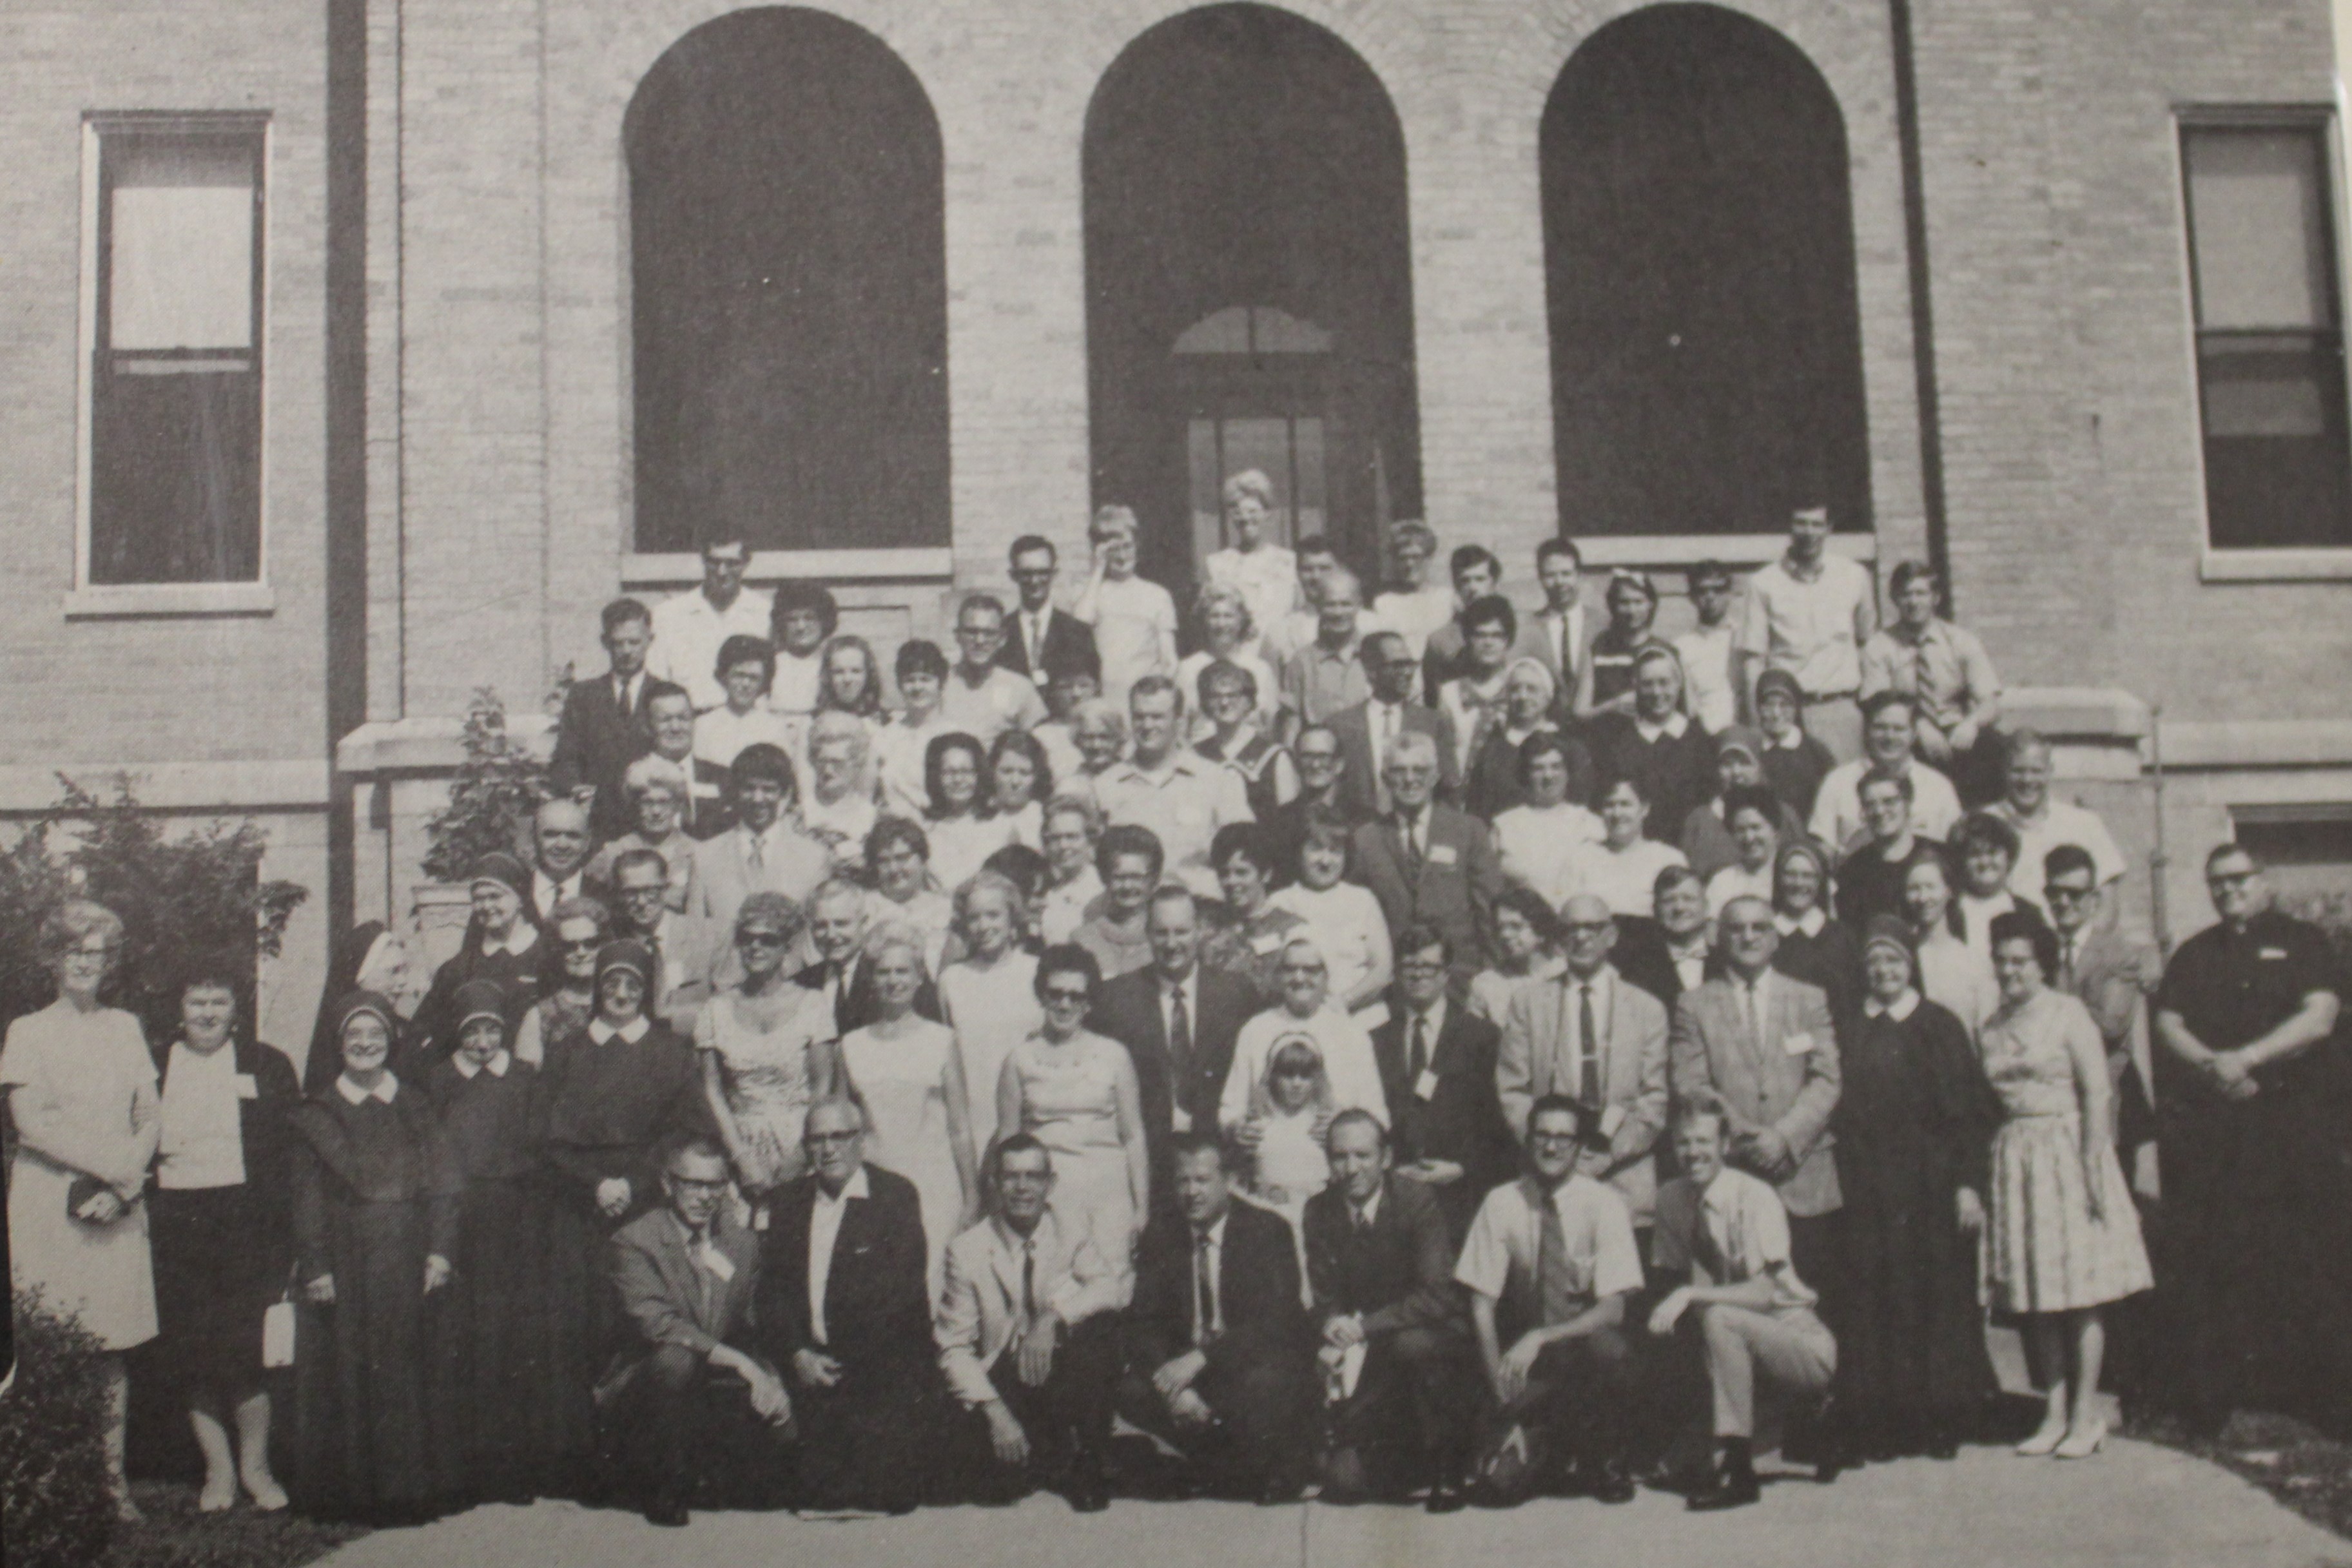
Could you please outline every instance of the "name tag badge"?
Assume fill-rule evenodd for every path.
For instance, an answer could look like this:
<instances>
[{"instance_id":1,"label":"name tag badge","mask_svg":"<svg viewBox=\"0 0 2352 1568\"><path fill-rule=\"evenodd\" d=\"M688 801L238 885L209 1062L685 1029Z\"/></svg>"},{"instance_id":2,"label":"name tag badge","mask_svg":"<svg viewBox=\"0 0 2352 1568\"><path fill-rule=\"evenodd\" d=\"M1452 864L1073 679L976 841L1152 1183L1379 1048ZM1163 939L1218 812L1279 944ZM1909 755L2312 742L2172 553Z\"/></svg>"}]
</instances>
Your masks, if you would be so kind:
<instances>
[{"instance_id":1,"label":"name tag badge","mask_svg":"<svg viewBox=\"0 0 2352 1568\"><path fill-rule=\"evenodd\" d=\"M1284 934L1277 931L1265 931L1254 936L1249 942L1253 952L1262 956L1271 955L1278 951L1284 944Z\"/></svg>"},{"instance_id":2,"label":"name tag badge","mask_svg":"<svg viewBox=\"0 0 2352 1568\"><path fill-rule=\"evenodd\" d=\"M1799 1056L1811 1052L1815 1047L1814 1039L1809 1031L1795 1031L1784 1037L1783 1047L1785 1053L1790 1056Z\"/></svg>"},{"instance_id":3,"label":"name tag badge","mask_svg":"<svg viewBox=\"0 0 2352 1568\"><path fill-rule=\"evenodd\" d=\"M707 1246L702 1249L701 1261L706 1270L722 1282L731 1281L737 1270L731 1260L721 1251L714 1247Z\"/></svg>"},{"instance_id":4,"label":"name tag badge","mask_svg":"<svg viewBox=\"0 0 2352 1568\"><path fill-rule=\"evenodd\" d=\"M1433 1099L1438 1086L1438 1078L1433 1070L1424 1068L1413 1085L1413 1092L1417 1098L1426 1101Z\"/></svg>"},{"instance_id":5,"label":"name tag badge","mask_svg":"<svg viewBox=\"0 0 2352 1568\"><path fill-rule=\"evenodd\" d=\"M2285 949L2278 947L2264 947L2259 950L2259 959L2265 961L2284 961L2289 956Z\"/></svg>"},{"instance_id":6,"label":"name tag badge","mask_svg":"<svg viewBox=\"0 0 2352 1568\"><path fill-rule=\"evenodd\" d=\"M1602 1137L1612 1140L1626 1120L1626 1113L1620 1105L1609 1104L1603 1108L1600 1124L1600 1130Z\"/></svg>"},{"instance_id":7,"label":"name tag badge","mask_svg":"<svg viewBox=\"0 0 2352 1568\"><path fill-rule=\"evenodd\" d=\"M242 1101L257 1101L259 1097L258 1086L255 1078L251 1073L236 1073L234 1081L237 1098Z\"/></svg>"},{"instance_id":8,"label":"name tag badge","mask_svg":"<svg viewBox=\"0 0 2352 1568\"><path fill-rule=\"evenodd\" d=\"M1434 865L1452 866L1458 862L1458 854L1454 846L1441 843L1430 846L1427 856L1428 862Z\"/></svg>"}]
</instances>

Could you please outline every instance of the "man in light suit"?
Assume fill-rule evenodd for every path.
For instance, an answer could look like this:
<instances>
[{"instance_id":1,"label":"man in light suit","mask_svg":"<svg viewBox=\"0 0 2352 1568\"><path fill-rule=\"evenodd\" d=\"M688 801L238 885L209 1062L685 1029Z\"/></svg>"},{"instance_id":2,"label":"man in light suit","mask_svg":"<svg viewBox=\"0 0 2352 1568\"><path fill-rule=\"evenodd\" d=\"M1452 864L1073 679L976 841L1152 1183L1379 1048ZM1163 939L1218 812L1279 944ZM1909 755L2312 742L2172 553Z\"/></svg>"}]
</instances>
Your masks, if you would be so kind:
<instances>
[{"instance_id":1,"label":"man in light suit","mask_svg":"<svg viewBox=\"0 0 2352 1568\"><path fill-rule=\"evenodd\" d=\"M1485 964L1494 900L1505 885L1487 825L1433 799L1441 776L1441 747L1424 733L1405 733L1390 740L1383 760L1383 779L1393 807L1388 813L1354 830L1350 845L1350 876L1373 893L1392 932L1423 921L1444 932L1454 952L1454 978L1462 986Z\"/></svg>"},{"instance_id":2,"label":"man in light suit","mask_svg":"<svg viewBox=\"0 0 2352 1568\"><path fill-rule=\"evenodd\" d=\"M1383 765L1387 743L1407 733L1427 736L1436 746L1440 768L1435 789L1440 799L1454 800L1459 793L1459 778L1454 760L1457 749L1451 716L1412 700L1420 666L1402 634L1378 631L1362 638L1359 650L1371 694L1367 700L1335 712L1325 723L1339 738L1342 766L1339 785L1341 804L1355 814L1369 817L1385 814L1394 807L1386 787Z\"/></svg>"},{"instance_id":3,"label":"man in light suit","mask_svg":"<svg viewBox=\"0 0 2352 1568\"><path fill-rule=\"evenodd\" d=\"M1585 610L1580 599L1581 558L1576 543L1563 537L1543 539L1536 552L1537 575L1546 599L1545 607L1523 621L1515 656L1531 656L1544 664L1555 681L1555 718L1564 723L1570 716L1590 633Z\"/></svg>"},{"instance_id":4,"label":"man in light suit","mask_svg":"<svg viewBox=\"0 0 2352 1568\"><path fill-rule=\"evenodd\" d=\"M812 1103L803 1134L811 1171L777 1190L761 1252L756 1310L769 1359L788 1368L802 1439L798 1482L802 1506L823 1511L911 1511L926 1490L929 1426L939 1415L940 1376L926 1286L926 1244L918 1195L911 1181L864 1161L865 1112L855 1100L835 1095Z\"/></svg>"},{"instance_id":5,"label":"man in light suit","mask_svg":"<svg viewBox=\"0 0 2352 1568\"><path fill-rule=\"evenodd\" d=\"M635 1337L597 1385L596 1401L627 1464L635 1496L650 1523L683 1527L698 1477L715 1507L760 1506L772 1500L781 1456L775 1447L793 1418L792 1402L777 1372L748 1349L748 1316L759 1280L760 1239L730 1212L727 1157L715 1145L698 1137L677 1144L661 1165L665 1207L650 1209L615 1232L610 1243L614 1283Z\"/></svg>"},{"instance_id":6,"label":"man in light suit","mask_svg":"<svg viewBox=\"0 0 2352 1568\"><path fill-rule=\"evenodd\" d=\"M993 657L998 666L1030 677L1042 690L1057 673L1082 672L1100 680L1100 664L1092 627L1054 606L1053 591L1057 572L1057 552L1050 540L1034 533L1016 539L1009 551L1009 570L1018 592L1018 606L1004 628L1005 634Z\"/></svg>"},{"instance_id":7,"label":"man in light suit","mask_svg":"<svg viewBox=\"0 0 2352 1568\"><path fill-rule=\"evenodd\" d=\"M1761 898L1741 897L1727 904L1719 919L1726 972L1680 997L1670 1029L1670 1084L1677 1102L1711 1091L1728 1109L1727 1162L1774 1186L1789 1216L1794 1268L1822 1294L1822 1317L1835 1333L1843 1278L1841 1193L1829 1126L1841 1090L1841 1067L1825 992L1772 968L1779 936L1770 908Z\"/></svg>"},{"instance_id":8,"label":"man in light suit","mask_svg":"<svg viewBox=\"0 0 2352 1568\"><path fill-rule=\"evenodd\" d=\"M1568 968L1557 977L1526 984L1514 994L1504 1023L1496 1079L1505 1121L1515 1133L1525 1127L1533 1104L1547 1094L1565 1095L1599 1112L1606 1155L1597 1174L1624 1198L1638 1238L1645 1238L1653 1220L1656 1186L1654 1152L1667 1115L1667 1013L1656 998L1621 977L1608 960L1617 930L1608 904L1595 894L1572 895L1562 906Z\"/></svg>"},{"instance_id":9,"label":"man in light suit","mask_svg":"<svg viewBox=\"0 0 2352 1568\"><path fill-rule=\"evenodd\" d=\"M1420 924L1397 932L1394 944L1396 975L1388 1019L1371 1036L1391 1122L1396 1176L1429 1188L1444 1216L1452 1240L1458 1245L1486 1191L1517 1173L1516 1139L1497 1102L1496 1063L1500 1036L1496 1023L1473 1013L1449 994L1454 951L1443 931Z\"/></svg>"},{"instance_id":10,"label":"man in light suit","mask_svg":"<svg viewBox=\"0 0 2352 1568\"><path fill-rule=\"evenodd\" d=\"M709 923L667 908L667 867L660 851L641 847L623 852L612 863L614 936L635 936L652 948L658 974L648 998L647 1011L691 1040L700 1011L716 989L740 977L740 967L734 967L732 947Z\"/></svg>"},{"instance_id":11,"label":"man in light suit","mask_svg":"<svg viewBox=\"0 0 2352 1568\"><path fill-rule=\"evenodd\" d=\"M762 741L743 748L730 771L736 824L732 831L696 846L696 892L689 911L722 929L729 929L744 897L756 891L776 891L797 903L804 901L831 872L831 855L824 846L783 820L784 810L797 801L792 761L781 748Z\"/></svg>"},{"instance_id":12,"label":"man in light suit","mask_svg":"<svg viewBox=\"0 0 2352 1568\"><path fill-rule=\"evenodd\" d=\"M993 1156L996 1212L958 1236L947 1249L935 1333L948 1386L967 1413L964 1467L972 1496L988 1503L1013 1502L1034 1489L1038 1476L1058 1475L1074 1511L1096 1513L1108 1505L1105 1464L1118 1364L1113 1320L1133 1291L1124 1235L1102 1244L1087 1231L1083 1207L1066 1212L1047 1207L1055 1178L1050 1151L1032 1134L1017 1132L998 1144Z\"/></svg>"}]
</instances>

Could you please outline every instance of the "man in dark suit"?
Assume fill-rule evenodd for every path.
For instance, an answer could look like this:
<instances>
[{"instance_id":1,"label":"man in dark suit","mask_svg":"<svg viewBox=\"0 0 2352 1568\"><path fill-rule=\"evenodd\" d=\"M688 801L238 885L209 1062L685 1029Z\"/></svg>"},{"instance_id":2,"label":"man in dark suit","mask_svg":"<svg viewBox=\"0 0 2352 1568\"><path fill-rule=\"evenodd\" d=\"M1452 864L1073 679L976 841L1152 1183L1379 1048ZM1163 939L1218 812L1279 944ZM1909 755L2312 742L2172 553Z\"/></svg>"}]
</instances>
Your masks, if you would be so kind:
<instances>
[{"instance_id":1,"label":"man in dark suit","mask_svg":"<svg viewBox=\"0 0 2352 1568\"><path fill-rule=\"evenodd\" d=\"M1713 799L1717 785L1715 748L1707 735L1683 709L1683 679L1678 656L1669 648L1654 643L1636 655L1633 676L1634 711L1603 713L1592 721L1587 743L1601 779L1633 779L1650 808L1645 829L1648 838L1675 844L1691 812Z\"/></svg>"},{"instance_id":2,"label":"man in dark suit","mask_svg":"<svg viewBox=\"0 0 2352 1568\"><path fill-rule=\"evenodd\" d=\"M1396 1459L1408 1459L1430 1486L1427 1511L1444 1513L1463 1507L1474 1370L1463 1301L1453 1279L1455 1243L1429 1186L1391 1174L1389 1134L1370 1113L1353 1108L1335 1117L1326 1135L1333 1183L1307 1200L1303 1221L1307 1271L1331 1409L1333 1453L1327 1466L1323 1499L1332 1502L1375 1493L1400 1495L1412 1485L1412 1471L1396 1474Z\"/></svg>"},{"instance_id":3,"label":"man in dark suit","mask_svg":"<svg viewBox=\"0 0 2352 1568\"><path fill-rule=\"evenodd\" d=\"M1397 978L1387 1020L1371 1033L1390 1118L1398 1176L1431 1191L1457 1245L1486 1191L1517 1173L1517 1145L1498 1103L1496 1068L1499 1033L1496 1024L1472 1013L1448 994L1454 951L1443 931L1423 923L1399 931L1394 945Z\"/></svg>"},{"instance_id":4,"label":"man in dark suit","mask_svg":"<svg viewBox=\"0 0 2352 1568\"><path fill-rule=\"evenodd\" d=\"M1490 831L1485 823L1433 800L1440 776L1440 747L1424 734L1406 733L1388 741L1382 775L1394 809L1356 829L1351 841L1350 877L1373 893L1392 932L1423 921L1443 932L1452 946L1456 983L1463 986L1485 963L1494 900L1504 885Z\"/></svg>"},{"instance_id":5,"label":"man in dark suit","mask_svg":"<svg viewBox=\"0 0 2352 1568\"><path fill-rule=\"evenodd\" d=\"M696 1138L677 1144L662 1163L665 1204L627 1223L611 1238L613 1279L635 1337L597 1385L597 1403L628 1467L632 1494L652 1524L683 1527L698 1479L712 1507L760 1506L776 1501L780 1432L792 1419L792 1404L780 1375L748 1349L749 1315L759 1279L760 1239L730 1213L727 1156L709 1140Z\"/></svg>"},{"instance_id":6,"label":"man in dark suit","mask_svg":"<svg viewBox=\"0 0 2352 1568\"><path fill-rule=\"evenodd\" d=\"M709 841L735 827L730 769L692 755L695 714L691 696L684 687L665 682L649 682L642 702L650 736L650 752L676 764L688 777L688 796L679 821L689 837L697 841Z\"/></svg>"},{"instance_id":7,"label":"man in dark suit","mask_svg":"<svg viewBox=\"0 0 2352 1568\"><path fill-rule=\"evenodd\" d=\"M763 1246L756 1310L772 1361L789 1369L802 1445L798 1480L802 1505L814 1509L909 1512L925 1494L929 1429L940 1416L940 1381L926 1286L926 1243L917 1191L909 1180L864 1161L865 1114L856 1101L837 1095L817 1101L808 1111L803 1137L811 1172L779 1189Z\"/></svg>"},{"instance_id":8,"label":"man in dark suit","mask_svg":"<svg viewBox=\"0 0 2352 1568\"><path fill-rule=\"evenodd\" d=\"M1148 1224L1141 1242L1118 1408L1126 1420L1184 1450L1198 1479L1213 1490L1273 1505L1294 1500L1301 1491L1314 1360L1301 1291L1297 1247L1288 1222L1276 1212L1233 1200L1227 1150L1212 1130L1181 1134L1172 1142L1176 1210Z\"/></svg>"},{"instance_id":9,"label":"man in dark suit","mask_svg":"<svg viewBox=\"0 0 2352 1568\"><path fill-rule=\"evenodd\" d=\"M610 662L609 671L597 678L572 681L565 694L548 778L551 789L589 805L597 839L609 840L628 831L631 826L621 784L622 770L646 749L648 733L644 705L649 681L644 667L653 637L649 611L637 600L621 597L603 610L601 641Z\"/></svg>"},{"instance_id":10,"label":"man in dark suit","mask_svg":"<svg viewBox=\"0 0 2352 1568\"><path fill-rule=\"evenodd\" d=\"M1018 591L1019 606L1004 626L1004 636L992 659L998 666L1029 677L1042 689L1056 673L1077 671L1100 678L1101 667L1092 627L1054 606L1053 591L1058 569L1055 547L1042 536L1031 534L1014 540L1009 554L1010 573Z\"/></svg>"},{"instance_id":11,"label":"man in dark suit","mask_svg":"<svg viewBox=\"0 0 2352 1568\"><path fill-rule=\"evenodd\" d=\"M1459 789L1454 727L1447 714L1411 700L1419 666L1402 636L1381 631L1363 637L1359 651L1372 694L1367 700L1333 713L1326 723L1339 739L1343 767L1339 780L1340 800L1347 809L1365 818L1386 814L1393 806L1385 782L1384 759L1387 745L1399 736L1409 733L1427 736L1434 743L1438 760L1436 792L1442 799L1455 799Z\"/></svg>"},{"instance_id":12,"label":"man in dark suit","mask_svg":"<svg viewBox=\"0 0 2352 1568\"><path fill-rule=\"evenodd\" d=\"M872 967L862 951L868 921L868 894L855 884L836 877L824 882L813 892L808 902L809 938L818 956L817 961L801 969L794 977L802 988L830 994L837 1032L842 1037L874 1021L877 1009ZM940 1010L935 982L926 978L919 988L914 1006L917 1015L938 1021Z\"/></svg>"},{"instance_id":13,"label":"man in dark suit","mask_svg":"<svg viewBox=\"0 0 2352 1568\"><path fill-rule=\"evenodd\" d=\"M1624 917L1617 920L1618 936L1610 959L1622 977L1653 995L1671 1012L1681 996L1720 972L1722 964L1715 950L1714 924L1707 913L1704 882L1686 866L1669 866L1657 875L1653 917Z\"/></svg>"},{"instance_id":14,"label":"man in dark suit","mask_svg":"<svg viewBox=\"0 0 2352 1568\"><path fill-rule=\"evenodd\" d=\"M1240 973L1207 970L1197 962L1202 930L1195 901L1187 889L1171 884L1158 891L1147 909L1146 929L1154 962L1102 986L1087 1027L1126 1046L1134 1062L1147 1140L1151 1155L1153 1207L1164 1211L1171 1202L1171 1138L1192 1130L1215 1131L1219 1102L1240 1029L1265 1006L1251 981Z\"/></svg>"}]
</instances>

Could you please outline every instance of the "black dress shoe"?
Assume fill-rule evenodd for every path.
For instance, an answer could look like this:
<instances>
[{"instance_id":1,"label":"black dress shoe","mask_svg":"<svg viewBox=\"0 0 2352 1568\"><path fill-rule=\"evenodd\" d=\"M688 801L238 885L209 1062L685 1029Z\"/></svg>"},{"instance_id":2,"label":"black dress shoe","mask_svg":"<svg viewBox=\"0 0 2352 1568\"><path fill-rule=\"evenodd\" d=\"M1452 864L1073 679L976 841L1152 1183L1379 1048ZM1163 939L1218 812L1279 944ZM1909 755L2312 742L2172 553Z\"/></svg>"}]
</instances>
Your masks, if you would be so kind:
<instances>
[{"instance_id":1,"label":"black dress shoe","mask_svg":"<svg viewBox=\"0 0 2352 1568\"><path fill-rule=\"evenodd\" d=\"M1635 1485L1622 1462L1612 1460L1603 1463L1593 1472L1590 1489L1591 1495L1602 1503L1613 1505L1630 1502L1636 1494Z\"/></svg>"},{"instance_id":2,"label":"black dress shoe","mask_svg":"<svg viewBox=\"0 0 2352 1568\"><path fill-rule=\"evenodd\" d=\"M1717 1471L1706 1485L1689 1495L1685 1507L1691 1511L1719 1511L1755 1503L1760 1500L1760 1487L1752 1470L1726 1469Z\"/></svg>"},{"instance_id":3,"label":"black dress shoe","mask_svg":"<svg viewBox=\"0 0 2352 1568\"><path fill-rule=\"evenodd\" d=\"M664 1500L646 1504L643 1511L643 1516L649 1524L666 1528L678 1528L686 1526L689 1521L689 1511L684 1504L674 1500Z\"/></svg>"},{"instance_id":4,"label":"black dress shoe","mask_svg":"<svg viewBox=\"0 0 2352 1568\"><path fill-rule=\"evenodd\" d=\"M1468 1502L1467 1491L1459 1479L1442 1479L1431 1486L1424 1506L1426 1511L1434 1514L1450 1513L1463 1510Z\"/></svg>"},{"instance_id":5,"label":"black dress shoe","mask_svg":"<svg viewBox=\"0 0 2352 1568\"><path fill-rule=\"evenodd\" d=\"M1072 1480L1066 1493L1066 1500L1075 1513L1095 1513L1107 1511L1110 1501L1108 1485L1098 1477Z\"/></svg>"}]
</instances>

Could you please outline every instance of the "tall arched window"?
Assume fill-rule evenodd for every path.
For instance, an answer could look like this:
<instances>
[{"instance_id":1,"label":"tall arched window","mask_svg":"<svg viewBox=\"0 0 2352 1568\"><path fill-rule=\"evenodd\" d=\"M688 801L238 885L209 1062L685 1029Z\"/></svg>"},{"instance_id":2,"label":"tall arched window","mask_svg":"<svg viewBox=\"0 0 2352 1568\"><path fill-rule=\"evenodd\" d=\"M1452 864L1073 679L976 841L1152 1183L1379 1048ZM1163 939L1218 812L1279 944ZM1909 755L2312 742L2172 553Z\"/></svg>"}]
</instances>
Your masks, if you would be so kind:
<instances>
[{"instance_id":1,"label":"tall arched window","mask_svg":"<svg viewBox=\"0 0 2352 1568\"><path fill-rule=\"evenodd\" d=\"M883 42L854 25L818 11L773 6L736 12L695 29L668 49L639 86L626 120L634 275L636 549L688 551L716 532L731 532L764 550L946 545L950 506L942 157L936 117L916 77Z\"/></svg>"},{"instance_id":2,"label":"tall arched window","mask_svg":"<svg viewBox=\"0 0 2352 1568\"><path fill-rule=\"evenodd\" d=\"M1846 138L1838 105L1819 72L1790 41L1764 25L1715 5L1670 3L1637 10L1597 30L1567 62L1544 110L1539 148L1561 530L1573 535L1718 535L1780 530L1795 507L1827 503L1841 531L1870 528L1869 476Z\"/></svg>"},{"instance_id":3,"label":"tall arched window","mask_svg":"<svg viewBox=\"0 0 2352 1568\"><path fill-rule=\"evenodd\" d=\"M1392 105L1376 75L1346 43L1321 26L1265 5L1222 4L1187 11L1139 35L1108 69L1089 106L1083 150L1090 423L1095 499L1133 506L1143 522L1150 573L1178 586L1194 580L1200 559L1222 542L1216 495L1224 476L1256 467L1275 481L1276 533L1328 532L1359 565L1372 565L1388 518L1419 514L1421 485L1403 140Z\"/></svg>"}]
</instances>

